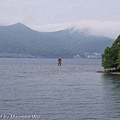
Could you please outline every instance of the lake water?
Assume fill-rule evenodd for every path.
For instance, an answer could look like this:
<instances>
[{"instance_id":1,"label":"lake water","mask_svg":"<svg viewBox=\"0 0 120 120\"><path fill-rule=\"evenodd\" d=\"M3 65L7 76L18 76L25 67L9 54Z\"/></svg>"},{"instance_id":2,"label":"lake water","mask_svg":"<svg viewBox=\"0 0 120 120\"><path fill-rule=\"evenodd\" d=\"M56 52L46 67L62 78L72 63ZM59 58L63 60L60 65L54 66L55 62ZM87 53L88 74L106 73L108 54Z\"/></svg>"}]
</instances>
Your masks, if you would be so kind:
<instances>
[{"instance_id":1,"label":"lake water","mask_svg":"<svg viewBox=\"0 0 120 120\"><path fill-rule=\"evenodd\" d=\"M0 59L0 119L6 119L8 118L14 120L18 119L23 120L21 119L27 120L32 119L47 120L115 120L120 120L120 75L106 75L101 73L97 73L98 70L102 70L101 64L101 60L91 59L63 59L62 66L57 66L57 59L6 59L2 58L4 59Z\"/></svg>"}]
</instances>

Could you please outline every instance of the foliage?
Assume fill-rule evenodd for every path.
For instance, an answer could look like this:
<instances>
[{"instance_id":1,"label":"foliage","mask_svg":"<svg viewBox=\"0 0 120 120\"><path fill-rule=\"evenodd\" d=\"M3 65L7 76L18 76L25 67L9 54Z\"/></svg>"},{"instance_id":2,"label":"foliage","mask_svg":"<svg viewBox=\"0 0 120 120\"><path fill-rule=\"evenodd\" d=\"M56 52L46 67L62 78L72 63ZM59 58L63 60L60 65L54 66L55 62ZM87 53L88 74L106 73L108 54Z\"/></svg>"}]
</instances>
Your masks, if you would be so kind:
<instances>
[{"instance_id":1,"label":"foliage","mask_svg":"<svg viewBox=\"0 0 120 120\"><path fill-rule=\"evenodd\" d=\"M118 37L114 42L111 47L107 47L105 50L103 55L102 56L102 65L104 68L105 69L111 69L118 70L120 67L120 34Z\"/></svg>"}]
</instances>

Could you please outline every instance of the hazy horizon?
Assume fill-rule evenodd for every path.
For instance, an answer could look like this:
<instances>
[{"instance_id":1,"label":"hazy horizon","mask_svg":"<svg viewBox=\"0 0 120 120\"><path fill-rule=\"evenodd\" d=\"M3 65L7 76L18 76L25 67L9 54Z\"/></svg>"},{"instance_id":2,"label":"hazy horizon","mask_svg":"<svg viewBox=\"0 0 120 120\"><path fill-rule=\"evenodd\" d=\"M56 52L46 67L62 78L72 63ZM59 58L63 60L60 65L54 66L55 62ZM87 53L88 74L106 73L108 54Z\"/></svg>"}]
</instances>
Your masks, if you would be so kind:
<instances>
[{"instance_id":1,"label":"hazy horizon","mask_svg":"<svg viewBox=\"0 0 120 120\"><path fill-rule=\"evenodd\" d=\"M14 24L19 22L22 23L35 30L43 32L47 32L56 31L60 30L74 27L76 29L86 29L92 34L96 35L100 35L110 37L114 39L120 34L120 15L119 17L120 10L119 8L120 0L69 0L21 0L3 0L5 1L0 1L0 17L1 15L0 21L0 25L5 25L3 26Z\"/></svg>"}]
</instances>

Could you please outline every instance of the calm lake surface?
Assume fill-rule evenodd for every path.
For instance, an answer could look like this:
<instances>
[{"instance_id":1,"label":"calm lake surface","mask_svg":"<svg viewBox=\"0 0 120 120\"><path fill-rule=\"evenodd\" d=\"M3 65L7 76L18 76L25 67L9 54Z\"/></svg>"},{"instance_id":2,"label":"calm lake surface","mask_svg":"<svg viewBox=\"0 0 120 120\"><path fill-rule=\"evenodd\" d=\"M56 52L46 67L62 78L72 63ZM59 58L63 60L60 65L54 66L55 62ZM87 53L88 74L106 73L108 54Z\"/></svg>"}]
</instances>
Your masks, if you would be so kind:
<instances>
[{"instance_id":1,"label":"calm lake surface","mask_svg":"<svg viewBox=\"0 0 120 120\"><path fill-rule=\"evenodd\" d=\"M102 70L101 64L101 60L89 59L62 59L62 66L57 66L57 59L6 59L2 58L4 59L0 59L0 119L6 119L9 115L9 118L14 119L23 119L27 120L29 119L52 120L115 120L120 120L120 75L106 75L101 73L97 73L98 70ZM36 118L32 118L32 115L36 115ZM25 117L27 118L21 118L22 116Z\"/></svg>"}]
</instances>

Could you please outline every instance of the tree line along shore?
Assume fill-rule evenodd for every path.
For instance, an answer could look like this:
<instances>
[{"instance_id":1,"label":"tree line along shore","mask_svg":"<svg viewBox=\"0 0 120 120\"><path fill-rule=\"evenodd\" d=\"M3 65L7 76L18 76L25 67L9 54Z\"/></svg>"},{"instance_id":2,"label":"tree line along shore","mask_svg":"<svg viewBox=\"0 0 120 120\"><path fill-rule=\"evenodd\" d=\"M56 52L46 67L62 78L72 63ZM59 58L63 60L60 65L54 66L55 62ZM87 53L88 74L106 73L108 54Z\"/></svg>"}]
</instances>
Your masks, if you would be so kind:
<instances>
[{"instance_id":1,"label":"tree line along shore","mask_svg":"<svg viewBox=\"0 0 120 120\"><path fill-rule=\"evenodd\" d=\"M104 53L102 55L102 66L104 69L104 71L97 71L99 72L113 74L120 74L120 35L119 35L112 45L111 47L107 47L104 51Z\"/></svg>"}]
</instances>

